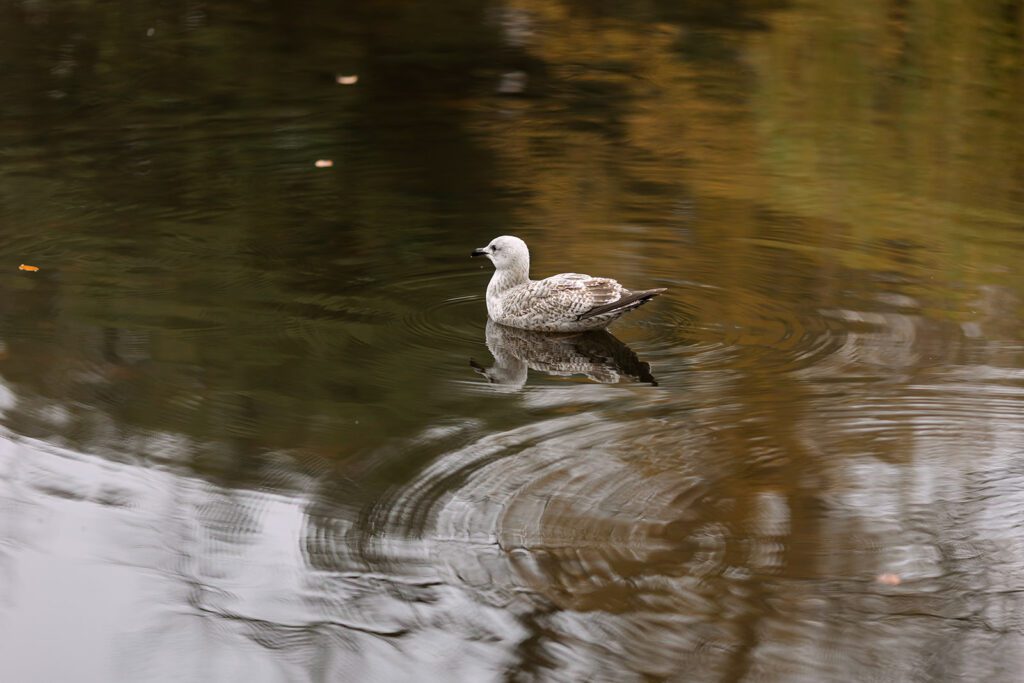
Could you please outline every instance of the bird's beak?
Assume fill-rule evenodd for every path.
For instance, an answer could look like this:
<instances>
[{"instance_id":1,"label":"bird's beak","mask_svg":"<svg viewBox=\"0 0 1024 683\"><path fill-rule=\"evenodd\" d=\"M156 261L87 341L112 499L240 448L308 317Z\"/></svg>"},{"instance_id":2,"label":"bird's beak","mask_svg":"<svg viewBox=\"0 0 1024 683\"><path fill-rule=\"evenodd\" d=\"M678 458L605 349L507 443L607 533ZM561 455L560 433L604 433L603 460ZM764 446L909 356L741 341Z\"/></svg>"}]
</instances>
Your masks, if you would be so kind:
<instances>
[{"instance_id":1,"label":"bird's beak","mask_svg":"<svg viewBox=\"0 0 1024 683\"><path fill-rule=\"evenodd\" d=\"M484 256L488 254L487 247L474 249L472 253L471 252L471 257Z\"/></svg>"}]
</instances>

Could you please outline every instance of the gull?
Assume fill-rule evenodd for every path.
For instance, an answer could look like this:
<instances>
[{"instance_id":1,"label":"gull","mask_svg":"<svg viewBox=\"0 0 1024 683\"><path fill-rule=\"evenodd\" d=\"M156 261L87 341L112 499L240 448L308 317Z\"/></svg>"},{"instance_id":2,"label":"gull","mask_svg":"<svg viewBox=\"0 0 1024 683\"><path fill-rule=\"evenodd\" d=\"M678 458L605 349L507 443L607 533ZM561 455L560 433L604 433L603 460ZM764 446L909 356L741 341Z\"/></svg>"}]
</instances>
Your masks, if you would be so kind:
<instances>
[{"instance_id":1,"label":"gull","mask_svg":"<svg viewBox=\"0 0 1024 683\"><path fill-rule=\"evenodd\" d=\"M471 256L486 256L496 267L486 291L486 301L489 317L499 324L527 330L550 332L573 332L602 329L626 312L645 303L666 290L661 288L630 292L613 279L576 273L564 273L534 281L529 278L530 257L526 243L518 237L505 235L493 239L486 247L475 249Z\"/></svg>"}]
</instances>

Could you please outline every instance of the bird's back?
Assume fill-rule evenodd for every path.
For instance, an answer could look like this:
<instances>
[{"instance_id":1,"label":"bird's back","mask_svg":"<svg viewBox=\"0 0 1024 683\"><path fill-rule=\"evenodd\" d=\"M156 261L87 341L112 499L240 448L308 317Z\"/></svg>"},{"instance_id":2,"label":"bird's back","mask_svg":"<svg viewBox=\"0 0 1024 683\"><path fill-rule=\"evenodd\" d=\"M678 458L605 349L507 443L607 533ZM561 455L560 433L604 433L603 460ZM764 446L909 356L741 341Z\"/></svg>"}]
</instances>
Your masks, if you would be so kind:
<instances>
[{"instance_id":1,"label":"bird's back","mask_svg":"<svg viewBox=\"0 0 1024 683\"><path fill-rule=\"evenodd\" d=\"M492 300L488 298L488 308L492 318L498 323L531 330L569 332L602 329L625 312L642 304L663 290L650 290L640 293L630 292L613 279L574 273L563 273L541 280L529 281L506 290Z\"/></svg>"}]
</instances>

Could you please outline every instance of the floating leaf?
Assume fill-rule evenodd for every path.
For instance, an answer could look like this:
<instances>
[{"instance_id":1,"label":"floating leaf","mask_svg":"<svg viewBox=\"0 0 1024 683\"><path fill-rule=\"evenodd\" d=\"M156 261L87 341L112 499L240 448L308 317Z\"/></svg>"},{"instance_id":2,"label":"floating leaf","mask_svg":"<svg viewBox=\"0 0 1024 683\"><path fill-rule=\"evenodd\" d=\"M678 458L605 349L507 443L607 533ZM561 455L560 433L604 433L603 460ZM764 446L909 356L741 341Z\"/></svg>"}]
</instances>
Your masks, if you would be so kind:
<instances>
[{"instance_id":1,"label":"floating leaf","mask_svg":"<svg viewBox=\"0 0 1024 683\"><path fill-rule=\"evenodd\" d=\"M899 575L892 573L884 573L876 577L876 582L884 585L893 586L901 585L902 580Z\"/></svg>"},{"instance_id":2,"label":"floating leaf","mask_svg":"<svg viewBox=\"0 0 1024 683\"><path fill-rule=\"evenodd\" d=\"M328 168L332 167L334 162L331 160L326 159L322 159L315 162L315 167L320 168Z\"/></svg>"},{"instance_id":3,"label":"floating leaf","mask_svg":"<svg viewBox=\"0 0 1024 683\"><path fill-rule=\"evenodd\" d=\"M39 267L25 264L19 264L19 270L26 271L34 272L39 271Z\"/></svg>"},{"instance_id":4,"label":"floating leaf","mask_svg":"<svg viewBox=\"0 0 1024 683\"><path fill-rule=\"evenodd\" d=\"M358 81L358 75L338 75L336 78L336 82L341 85L355 85Z\"/></svg>"}]
</instances>

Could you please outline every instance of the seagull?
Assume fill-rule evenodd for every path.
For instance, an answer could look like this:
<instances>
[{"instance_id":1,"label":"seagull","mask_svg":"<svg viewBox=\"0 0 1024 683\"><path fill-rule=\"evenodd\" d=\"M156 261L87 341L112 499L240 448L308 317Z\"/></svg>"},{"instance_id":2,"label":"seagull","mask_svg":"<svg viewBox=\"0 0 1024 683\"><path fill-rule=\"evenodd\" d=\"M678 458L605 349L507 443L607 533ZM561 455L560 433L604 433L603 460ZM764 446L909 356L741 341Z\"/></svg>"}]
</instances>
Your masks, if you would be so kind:
<instances>
[{"instance_id":1,"label":"seagull","mask_svg":"<svg viewBox=\"0 0 1024 683\"><path fill-rule=\"evenodd\" d=\"M576 273L564 273L535 281L529 278L529 251L525 242L518 237L505 235L493 239L486 247L475 249L470 256L486 256L496 267L486 291L486 301L489 317L499 324L522 329L547 332L573 332L602 329L626 312L645 303L666 290L661 288L631 292L612 279Z\"/></svg>"}]
</instances>

